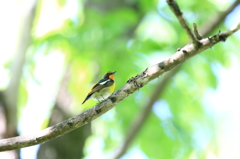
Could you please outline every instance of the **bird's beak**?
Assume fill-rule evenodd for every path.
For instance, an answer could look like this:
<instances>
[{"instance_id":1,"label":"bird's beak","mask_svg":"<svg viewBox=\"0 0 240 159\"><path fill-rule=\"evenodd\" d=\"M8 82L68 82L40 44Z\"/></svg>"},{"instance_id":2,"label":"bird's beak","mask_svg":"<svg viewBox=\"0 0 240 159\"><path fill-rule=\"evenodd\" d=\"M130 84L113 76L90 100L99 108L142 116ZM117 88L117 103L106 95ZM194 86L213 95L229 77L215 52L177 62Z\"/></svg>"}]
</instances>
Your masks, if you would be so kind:
<instances>
[{"instance_id":1,"label":"bird's beak","mask_svg":"<svg viewBox=\"0 0 240 159\"><path fill-rule=\"evenodd\" d=\"M113 74L117 73L116 72L115 70L114 72L110 72Z\"/></svg>"}]
</instances>

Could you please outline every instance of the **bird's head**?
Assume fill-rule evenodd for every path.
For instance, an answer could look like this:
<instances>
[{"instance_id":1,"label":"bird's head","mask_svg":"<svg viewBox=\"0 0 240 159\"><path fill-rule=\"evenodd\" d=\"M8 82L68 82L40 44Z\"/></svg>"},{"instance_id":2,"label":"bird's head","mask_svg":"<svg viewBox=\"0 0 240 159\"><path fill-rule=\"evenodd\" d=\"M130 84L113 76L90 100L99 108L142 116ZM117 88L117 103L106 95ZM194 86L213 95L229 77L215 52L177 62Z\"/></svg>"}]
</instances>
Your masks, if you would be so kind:
<instances>
[{"instance_id":1,"label":"bird's head","mask_svg":"<svg viewBox=\"0 0 240 159\"><path fill-rule=\"evenodd\" d=\"M114 74L117 72L115 71L113 72L108 72L104 74L103 78L106 79L110 79L114 80Z\"/></svg>"}]
</instances>

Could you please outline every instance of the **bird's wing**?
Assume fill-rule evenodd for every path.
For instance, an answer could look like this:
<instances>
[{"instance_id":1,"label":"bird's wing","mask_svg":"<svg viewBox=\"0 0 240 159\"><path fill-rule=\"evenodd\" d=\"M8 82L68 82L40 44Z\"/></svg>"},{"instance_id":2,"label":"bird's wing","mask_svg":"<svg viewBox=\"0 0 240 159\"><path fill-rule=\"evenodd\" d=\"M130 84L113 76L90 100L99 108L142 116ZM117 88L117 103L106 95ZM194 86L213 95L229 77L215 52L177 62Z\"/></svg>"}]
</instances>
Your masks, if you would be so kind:
<instances>
[{"instance_id":1,"label":"bird's wing","mask_svg":"<svg viewBox=\"0 0 240 159\"><path fill-rule=\"evenodd\" d=\"M95 84L89 93L89 94L100 91L102 89L106 87L108 87L112 85L113 85L114 81L110 79L106 79L108 80L101 80L96 84Z\"/></svg>"},{"instance_id":2,"label":"bird's wing","mask_svg":"<svg viewBox=\"0 0 240 159\"><path fill-rule=\"evenodd\" d=\"M82 104L83 104L91 97L93 93L97 92L106 87L113 85L114 81L111 79L106 79L108 80L103 79L101 80L92 87L92 88L86 97Z\"/></svg>"}]
</instances>

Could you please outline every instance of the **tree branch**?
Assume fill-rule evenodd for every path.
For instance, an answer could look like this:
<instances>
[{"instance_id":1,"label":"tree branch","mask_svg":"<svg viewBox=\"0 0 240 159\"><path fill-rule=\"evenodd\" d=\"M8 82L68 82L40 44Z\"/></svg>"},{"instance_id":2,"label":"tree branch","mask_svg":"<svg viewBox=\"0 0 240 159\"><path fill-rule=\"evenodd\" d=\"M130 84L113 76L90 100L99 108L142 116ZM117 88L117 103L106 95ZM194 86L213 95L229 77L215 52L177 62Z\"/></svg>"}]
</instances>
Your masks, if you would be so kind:
<instances>
[{"instance_id":1,"label":"tree branch","mask_svg":"<svg viewBox=\"0 0 240 159\"><path fill-rule=\"evenodd\" d=\"M15 136L17 127L17 106L19 87L20 83L22 74L22 72L25 61L27 50L30 44L32 39L31 37L31 33L32 25L34 20L36 8L37 0L35 0L30 3L28 3L26 7L25 14L23 18L22 28L18 46L15 59L12 66L11 70L12 76L9 84L7 89L3 92L6 100L5 101L6 105L7 119L7 130L8 134L12 134L9 136Z\"/></svg>"},{"instance_id":2,"label":"tree branch","mask_svg":"<svg viewBox=\"0 0 240 159\"><path fill-rule=\"evenodd\" d=\"M183 14L180 9L178 5L175 0L167 0L167 2L172 11L175 15L183 28L187 34L188 36L188 37L193 44L196 49L199 47L199 43L197 39L190 28L187 22L183 16Z\"/></svg>"},{"instance_id":3,"label":"tree branch","mask_svg":"<svg viewBox=\"0 0 240 159\"><path fill-rule=\"evenodd\" d=\"M107 99L88 110L76 116L41 131L35 135L29 135L16 137L0 140L0 151L4 151L9 150L30 146L42 143L54 138L58 137L66 133L84 125L90 122L114 107L120 102L139 89L154 79L166 72L169 71L186 60L195 55L211 47L221 41L225 41L228 37L238 30L240 29L240 23L233 28L225 32L217 34L209 38L206 38L199 41L201 44L198 50L195 50L193 44L188 44L181 49L179 49L176 53L166 60L152 66L148 68L144 71L138 75L128 80L126 85L125 85L120 89L113 94Z\"/></svg>"},{"instance_id":4,"label":"tree branch","mask_svg":"<svg viewBox=\"0 0 240 159\"><path fill-rule=\"evenodd\" d=\"M200 29L200 33L204 36L207 35L217 27L215 26L218 26L229 13L233 11L234 8L236 8L236 6L240 4L240 0L236 0L228 9L221 13L217 14L217 16L213 18L211 18L211 23L206 23L208 24L204 25L204 28Z\"/></svg>"},{"instance_id":5,"label":"tree branch","mask_svg":"<svg viewBox=\"0 0 240 159\"><path fill-rule=\"evenodd\" d=\"M133 121L133 122L130 127L131 128L126 137L124 140L123 144L122 144L120 149L118 150L116 154L113 158L116 159L120 158L125 152L132 141L141 128L141 127L144 123L148 117L152 109L153 105L161 95L169 80L172 77L179 71L179 67L173 70L165 75L163 79L155 86L155 89L150 97L150 98L147 103L143 110L137 115L137 119Z\"/></svg>"},{"instance_id":6,"label":"tree branch","mask_svg":"<svg viewBox=\"0 0 240 159\"><path fill-rule=\"evenodd\" d=\"M150 110L151 110L153 105L149 105L149 103L147 103L143 110L139 113L136 118L132 123L130 127L132 127L131 128L127 134L119 150L118 150L113 158L117 159L121 157L125 152L136 135L141 128L145 121L148 117L151 111L147 111ZM238 0L238 2L233 4L225 11L218 16L222 18L211 18L213 19L217 19L217 22L216 20L212 23L208 23L202 26L212 26L210 27L203 27L206 28L203 32L203 36L212 32L214 28L222 22L225 18L239 3L240 0ZM175 75L180 69L179 70L180 67L177 68L179 69L176 69L165 76L164 76L162 81L157 85L154 92L150 98L150 101L154 99L153 96L161 96L161 94L167 82L164 81L169 81L169 79ZM193 27L194 27L195 35L200 41L202 38L199 34L196 24L194 24ZM160 90L160 85L163 85L163 88L162 86ZM153 103L157 100L158 99L156 99Z\"/></svg>"},{"instance_id":7,"label":"tree branch","mask_svg":"<svg viewBox=\"0 0 240 159\"><path fill-rule=\"evenodd\" d=\"M195 35L198 40L201 40L202 38L203 37L199 34L198 29L196 23L194 23L193 26L194 29L193 30Z\"/></svg>"},{"instance_id":8,"label":"tree branch","mask_svg":"<svg viewBox=\"0 0 240 159\"><path fill-rule=\"evenodd\" d=\"M69 133L56 140L51 140L51 141L41 145L37 153L37 159L52 159L53 157L47 153L46 154L46 150L53 149L55 153L54 158L59 159L66 159L66 155L64 154L67 154L67 158L71 159L78 158L83 158L84 155L83 150L86 138L91 135L91 125L90 123L80 128L82 129L76 129L76 130ZM60 87L58 91L55 103L51 113L48 126L51 126L56 124L71 117L70 108L71 110L70 106L73 101L73 99L68 89L69 81L71 79L72 75L71 68L72 63L71 61L67 63L61 82ZM72 147L68 146L62 147L62 143L66 143L67 142L69 146L70 144L71 146Z\"/></svg>"}]
</instances>

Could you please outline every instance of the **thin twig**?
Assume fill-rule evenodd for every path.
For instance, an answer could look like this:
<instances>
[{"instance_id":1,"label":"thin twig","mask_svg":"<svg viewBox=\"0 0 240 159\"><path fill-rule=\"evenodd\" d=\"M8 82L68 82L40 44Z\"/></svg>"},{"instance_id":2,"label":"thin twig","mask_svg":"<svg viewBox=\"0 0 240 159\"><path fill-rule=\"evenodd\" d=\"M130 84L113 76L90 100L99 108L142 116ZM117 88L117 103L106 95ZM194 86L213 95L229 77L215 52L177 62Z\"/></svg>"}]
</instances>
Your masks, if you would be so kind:
<instances>
[{"instance_id":1,"label":"thin twig","mask_svg":"<svg viewBox=\"0 0 240 159\"><path fill-rule=\"evenodd\" d=\"M202 37L199 33L197 27L198 26L194 23L193 25L195 37L199 40L203 39L202 38Z\"/></svg>"},{"instance_id":2,"label":"thin twig","mask_svg":"<svg viewBox=\"0 0 240 159\"><path fill-rule=\"evenodd\" d=\"M188 36L188 37L192 43L193 43L195 48L197 49L199 47L199 43L197 39L194 35L187 22L183 16L183 14L180 9L178 5L175 0L167 0L167 2L172 11L175 15L183 28L184 29Z\"/></svg>"},{"instance_id":3,"label":"thin twig","mask_svg":"<svg viewBox=\"0 0 240 159\"><path fill-rule=\"evenodd\" d=\"M135 77L131 78L122 88L117 91L106 100L78 115L55 125L47 128L34 135L28 135L16 137L5 139L0 140L0 151L4 151L8 150L17 149L42 143L54 138L56 138L64 134L84 125L88 123L110 110L120 102L139 89L154 79L177 66L193 56L211 47L219 42L224 40L238 30L239 30L239 25L234 28L220 34L215 35L210 38L206 38L199 41L201 44L198 50L194 49L193 44L188 44L169 58L166 60L152 66L148 68L144 71Z\"/></svg>"}]
</instances>

